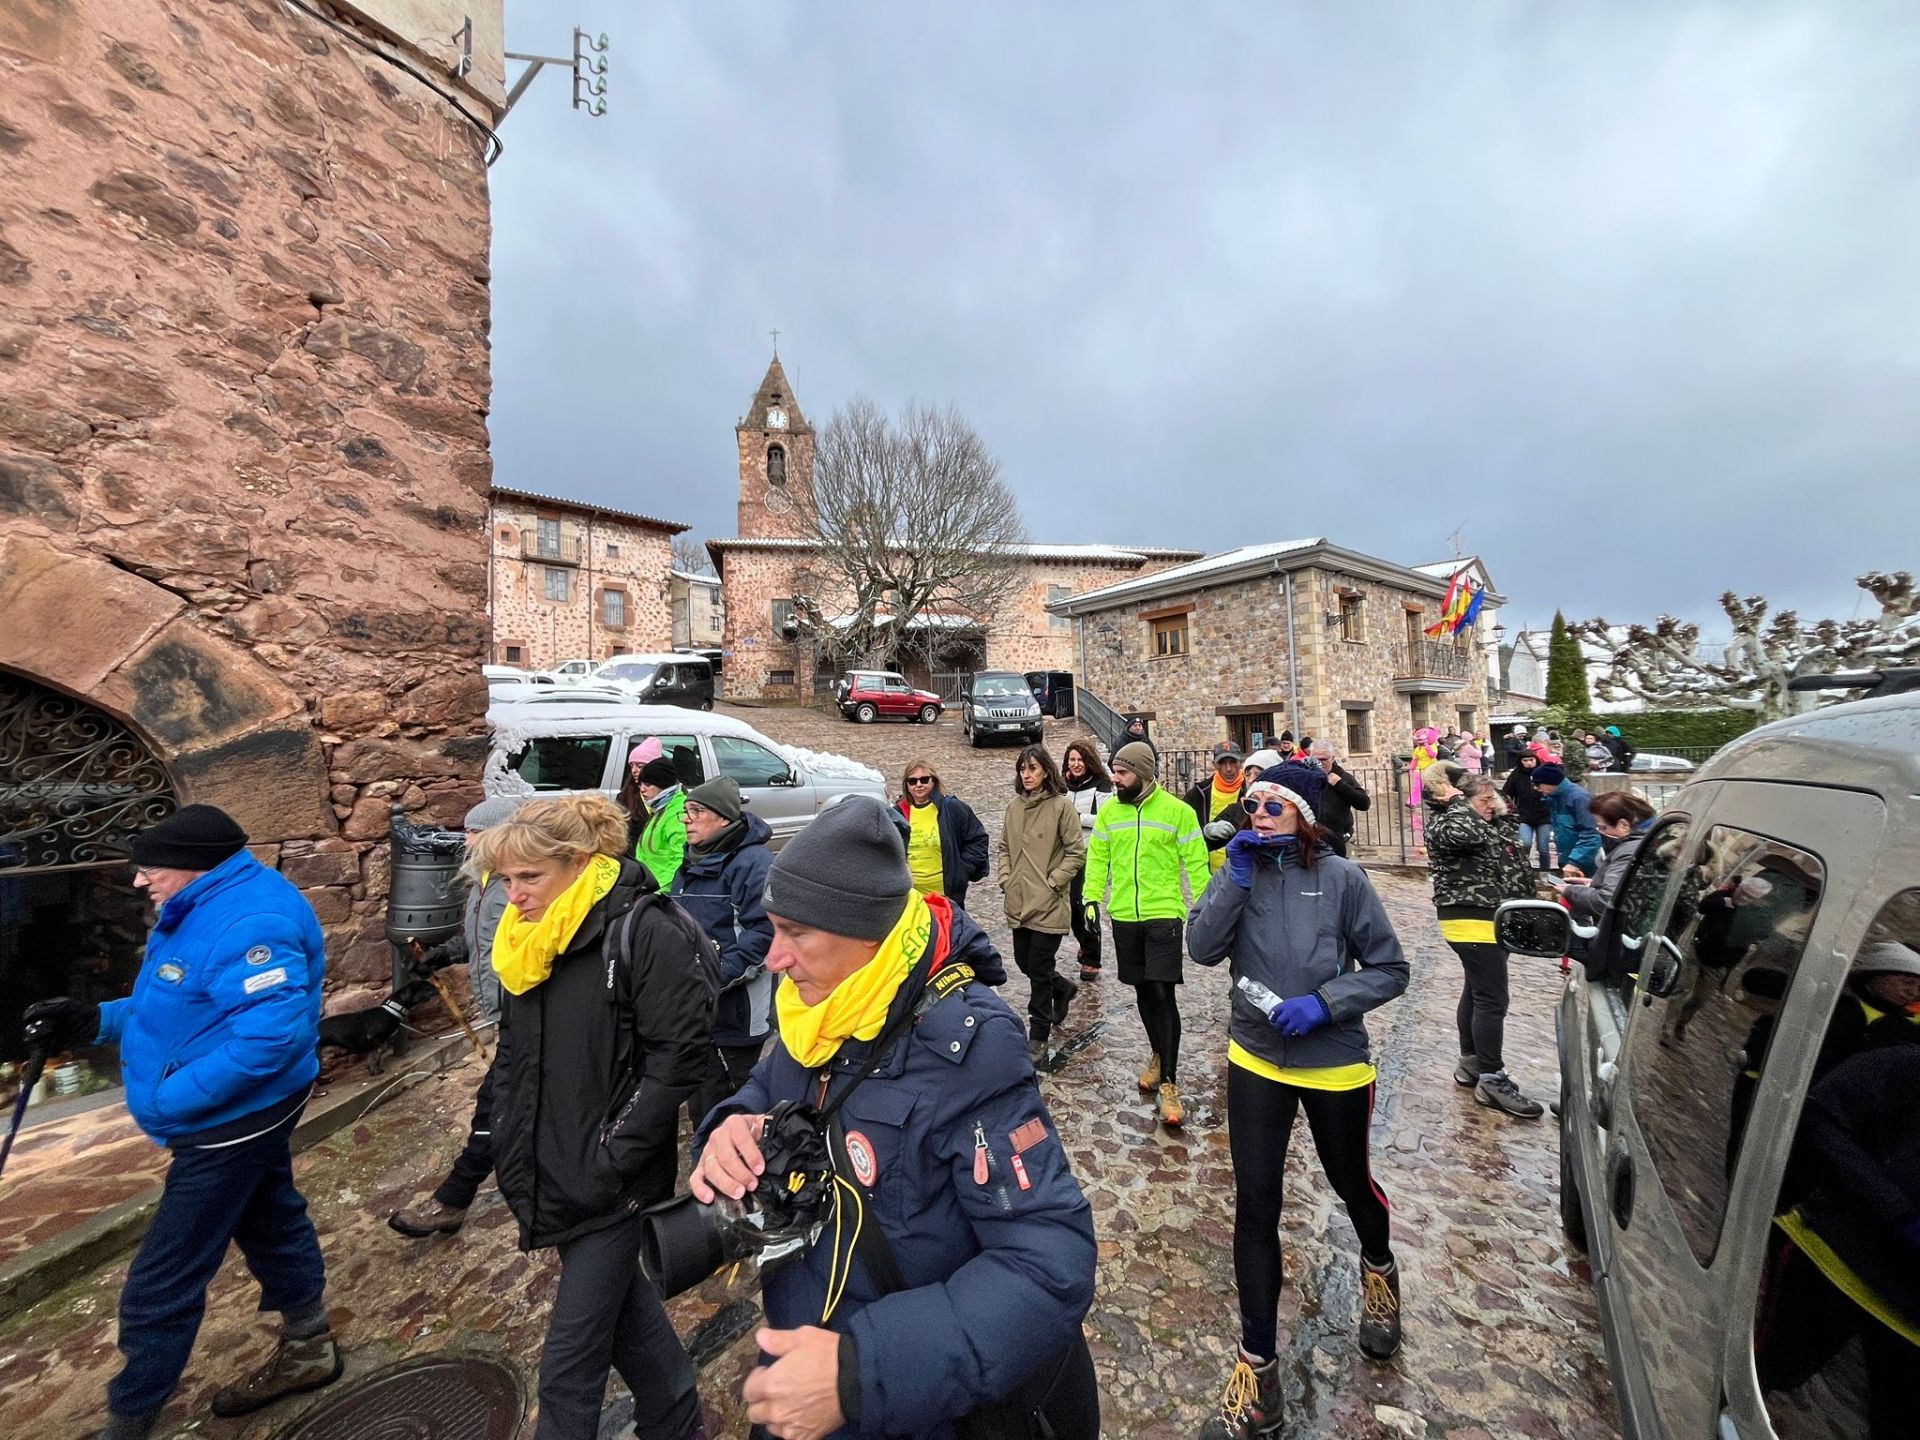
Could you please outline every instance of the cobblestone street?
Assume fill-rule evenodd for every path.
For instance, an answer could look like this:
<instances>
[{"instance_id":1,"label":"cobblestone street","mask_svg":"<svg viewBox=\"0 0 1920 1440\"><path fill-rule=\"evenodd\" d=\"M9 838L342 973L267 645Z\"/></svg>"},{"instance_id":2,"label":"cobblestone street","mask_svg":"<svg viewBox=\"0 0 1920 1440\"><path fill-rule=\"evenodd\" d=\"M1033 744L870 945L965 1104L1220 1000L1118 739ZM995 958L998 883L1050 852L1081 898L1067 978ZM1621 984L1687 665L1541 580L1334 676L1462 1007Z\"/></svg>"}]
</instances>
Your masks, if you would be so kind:
<instances>
[{"instance_id":1,"label":"cobblestone street","mask_svg":"<svg viewBox=\"0 0 1920 1440\"><path fill-rule=\"evenodd\" d=\"M1302 1124L1290 1158L1282 1328L1292 1415L1289 1437L1424 1437L1428 1440L1605 1440L1617 1431L1585 1263L1562 1242L1556 1218L1557 1145L1553 1123L1500 1120L1451 1082L1459 967L1437 936L1424 879L1381 872L1375 878L1413 962L1413 987L1370 1025L1382 1073L1375 1122L1376 1177L1390 1199L1405 1302L1405 1347L1389 1365L1368 1363L1354 1345L1359 1260L1351 1226L1319 1174ZM1224 972L1187 968L1183 1085L1192 1107L1183 1133L1162 1131L1134 1084L1145 1046L1129 994L1109 975L1084 987L1065 1028L1073 1053L1042 1085L1095 1208L1102 1266L1090 1326L1110 1436L1157 1440L1193 1436L1224 1384L1237 1338L1231 1266L1232 1182L1224 1120ZM499 1194L487 1187L461 1235L424 1243L398 1239L383 1220L439 1175L461 1141L477 1068L471 1063L412 1088L295 1162L321 1231L336 1327L351 1353L348 1380L405 1356L445 1350L502 1354L531 1382L556 1272L549 1255L522 1256ZM103 1385L116 1366L113 1314L124 1258L0 1325L0 1436L80 1437L100 1418ZM969 751L951 717L937 726L856 726L808 711L736 710L779 741L851 754L883 771L893 789L908 758L926 755L997 836L1015 750ZM268 1353L271 1328L251 1311L258 1292L235 1254L214 1288L193 1367L158 1432L250 1440L270 1435L312 1402L291 1402L247 1422L208 1419L212 1390ZM746 1292L724 1293L716 1280L674 1307L683 1336L697 1336L704 1397L731 1438L746 1434L737 1388L752 1355ZM1560 979L1548 963L1517 960L1507 1044L1516 1080L1543 1101L1556 1091L1551 1014ZM1007 948L996 885L975 888L973 911ZM1006 996L1021 1009L1027 982L1015 973ZM1071 730L1050 723L1048 745L1056 754Z\"/></svg>"}]
</instances>

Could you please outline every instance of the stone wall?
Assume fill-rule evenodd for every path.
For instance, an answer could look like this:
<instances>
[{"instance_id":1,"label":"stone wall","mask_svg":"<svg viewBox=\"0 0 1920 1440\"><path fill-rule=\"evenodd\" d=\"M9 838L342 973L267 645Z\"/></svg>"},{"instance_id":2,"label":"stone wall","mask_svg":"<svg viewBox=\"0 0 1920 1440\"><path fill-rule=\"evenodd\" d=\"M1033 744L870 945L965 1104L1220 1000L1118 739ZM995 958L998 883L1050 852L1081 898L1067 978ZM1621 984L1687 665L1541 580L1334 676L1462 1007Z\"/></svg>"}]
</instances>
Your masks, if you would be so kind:
<instances>
[{"instance_id":1,"label":"stone wall","mask_svg":"<svg viewBox=\"0 0 1920 1440\"><path fill-rule=\"evenodd\" d=\"M670 650L673 628L668 582L672 530L606 516L495 495L491 522L493 662L540 670L573 658L601 660L616 654ZM527 547L537 540L536 519L559 521L562 553L553 563L527 557ZM624 595L623 624L610 627L603 596L610 590ZM566 599L548 598L548 572L557 571L565 575ZM509 659L509 648L519 651L519 659Z\"/></svg>"},{"instance_id":2,"label":"stone wall","mask_svg":"<svg viewBox=\"0 0 1920 1440\"><path fill-rule=\"evenodd\" d=\"M0 663L127 719L164 760L183 798L220 802L242 819L262 856L300 883L327 924L334 976L362 980L385 973L386 812L394 799L451 825L477 797L483 739L488 453L489 204L480 136L428 89L311 19L262 0L177 0L164 8L99 0L30 0L0 9L0 596L6 617Z\"/></svg>"}]
</instances>

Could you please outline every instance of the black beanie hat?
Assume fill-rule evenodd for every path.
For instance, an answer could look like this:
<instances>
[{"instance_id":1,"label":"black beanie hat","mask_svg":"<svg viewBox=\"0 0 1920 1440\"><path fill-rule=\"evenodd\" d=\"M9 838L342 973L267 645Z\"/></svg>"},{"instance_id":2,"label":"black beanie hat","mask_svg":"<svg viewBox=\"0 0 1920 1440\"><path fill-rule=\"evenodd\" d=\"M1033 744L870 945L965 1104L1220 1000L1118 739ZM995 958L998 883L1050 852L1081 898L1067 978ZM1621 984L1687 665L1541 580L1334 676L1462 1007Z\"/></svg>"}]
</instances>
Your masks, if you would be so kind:
<instances>
[{"instance_id":1,"label":"black beanie hat","mask_svg":"<svg viewBox=\"0 0 1920 1440\"><path fill-rule=\"evenodd\" d=\"M898 922L913 884L903 842L887 808L875 798L853 796L826 810L804 828L774 857L763 898L767 913L837 935L867 940L883 940Z\"/></svg>"},{"instance_id":2,"label":"black beanie hat","mask_svg":"<svg viewBox=\"0 0 1920 1440\"><path fill-rule=\"evenodd\" d=\"M665 789L680 783L680 777L671 761L662 756L648 761L641 769L639 777L641 782Z\"/></svg>"},{"instance_id":3,"label":"black beanie hat","mask_svg":"<svg viewBox=\"0 0 1920 1440\"><path fill-rule=\"evenodd\" d=\"M136 833L131 842L131 858L135 866L208 872L246 847L247 835L229 815L213 805L193 804L184 807L154 825Z\"/></svg>"}]
</instances>

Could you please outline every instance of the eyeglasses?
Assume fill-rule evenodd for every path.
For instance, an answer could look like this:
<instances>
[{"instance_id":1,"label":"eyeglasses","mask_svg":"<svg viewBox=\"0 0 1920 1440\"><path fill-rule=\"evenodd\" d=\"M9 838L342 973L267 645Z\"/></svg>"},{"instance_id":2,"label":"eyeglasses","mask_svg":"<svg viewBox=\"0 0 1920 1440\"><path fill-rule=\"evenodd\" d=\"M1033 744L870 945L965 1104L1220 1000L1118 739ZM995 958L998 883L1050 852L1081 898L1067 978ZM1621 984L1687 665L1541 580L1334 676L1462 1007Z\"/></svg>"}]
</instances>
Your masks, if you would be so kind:
<instances>
[{"instance_id":1,"label":"eyeglasses","mask_svg":"<svg viewBox=\"0 0 1920 1440\"><path fill-rule=\"evenodd\" d=\"M931 785L934 781L934 777L930 776L914 776L907 778L906 784L912 786Z\"/></svg>"},{"instance_id":2,"label":"eyeglasses","mask_svg":"<svg viewBox=\"0 0 1920 1440\"><path fill-rule=\"evenodd\" d=\"M1283 816L1290 807L1289 802L1282 800L1267 800L1259 803L1258 808L1259 812L1275 817Z\"/></svg>"}]
</instances>

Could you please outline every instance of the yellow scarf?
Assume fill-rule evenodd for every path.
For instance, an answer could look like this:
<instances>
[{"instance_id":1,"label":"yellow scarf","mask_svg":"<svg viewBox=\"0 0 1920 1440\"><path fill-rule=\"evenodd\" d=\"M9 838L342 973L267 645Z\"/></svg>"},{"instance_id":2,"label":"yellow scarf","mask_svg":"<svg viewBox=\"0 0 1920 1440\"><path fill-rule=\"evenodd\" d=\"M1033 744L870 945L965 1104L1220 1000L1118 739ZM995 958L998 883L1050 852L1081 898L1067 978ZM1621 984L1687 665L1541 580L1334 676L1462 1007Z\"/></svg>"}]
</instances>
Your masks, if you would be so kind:
<instances>
[{"instance_id":1,"label":"yellow scarf","mask_svg":"<svg viewBox=\"0 0 1920 1440\"><path fill-rule=\"evenodd\" d=\"M920 893L911 892L902 915L871 961L840 982L818 1005L807 1006L790 979L776 990L780 1039L796 1061L811 1069L826 1064L848 1038L871 1040L881 1032L895 996L932 941L933 923L930 908Z\"/></svg>"},{"instance_id":2,"label":"yellow scarf","mask_svg":"<svg viewBox=\"0 0 1920 1440\"><path fill-rule=\"evenodd\" d=\"M493 936L492 965L503 986L516 996L525 993L549 978L556 957L568 947L591 908L610 892L620 875L620 863L611 856L596 853L578 878L547 907L538 921L524 921L517 907L509 903Z\"/></svg>"}]
</instances>

